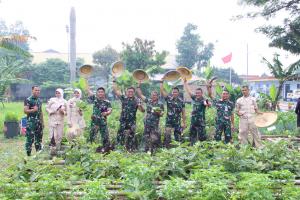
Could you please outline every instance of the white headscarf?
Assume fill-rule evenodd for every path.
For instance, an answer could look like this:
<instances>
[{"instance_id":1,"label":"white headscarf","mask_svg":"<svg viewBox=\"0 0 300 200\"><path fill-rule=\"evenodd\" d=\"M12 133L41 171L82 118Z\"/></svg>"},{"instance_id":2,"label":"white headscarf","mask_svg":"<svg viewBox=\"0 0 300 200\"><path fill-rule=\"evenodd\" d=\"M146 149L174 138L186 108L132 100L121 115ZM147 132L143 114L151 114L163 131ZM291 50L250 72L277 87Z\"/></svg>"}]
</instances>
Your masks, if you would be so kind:
<instances>
[{"instance_id":1,"label":"white headscarf","mask_svg":"<svg viewBox=\"0 0 300 200\"><path fill-rule=\"evenodd\" d=\"M79 98L77 99L81 99L82 95L82 94L81 90L77 88L78 89L74 89L74 92L78 92L79 94ZM75 98L77 97L75 96L74 96Z\"/></svg>"},{"instance_id":2,"label":"white headscarf","mask_svg":"<svg viewBox=\"0 0 300 200\"><path fill-rule=\"evenodd\" d=\"M63 95L64 95L63 89L59 88L58 89L57 87L56 92L58 92L62 95L58 98L57 96L58 99L63 99Z\"/></svg>"}]
</instances>

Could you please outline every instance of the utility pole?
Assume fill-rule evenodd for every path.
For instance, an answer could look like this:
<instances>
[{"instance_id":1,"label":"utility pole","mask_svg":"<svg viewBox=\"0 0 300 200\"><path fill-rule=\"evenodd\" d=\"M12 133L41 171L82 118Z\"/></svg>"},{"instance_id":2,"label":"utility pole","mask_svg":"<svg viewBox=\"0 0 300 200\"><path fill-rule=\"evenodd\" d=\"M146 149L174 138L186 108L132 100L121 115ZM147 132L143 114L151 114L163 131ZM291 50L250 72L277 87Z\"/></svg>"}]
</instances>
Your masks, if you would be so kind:
<instances>
[{"instance_id":1,"label":"utility pole","mask_svg":"<svg viewBox=\"0 0 300 200\"><path fill-rule=\"evenodd\" d=\"M246 47L247 52L246 50L247 54L246 59L247 61L246 65L247 69L246 77L247 85L249 80L248 79L249 74L248 73L248 42L247 44L247 49Z\"/></svg>"},{"instance_id":2,"label":"utility pole","mask_svg":"<svg viewBox=\"0 0 300 200\"><path fill-rule=\"evenodd\" d=\"M75 9L76 8L72 7L70 13L70 81L71 83L75 81L76 79L76 20Z\"/></svg>"},{"instance_id":3,"label":"utility pole","mask_svg":"<svg viewBox=\"0 0 300 200\"><path fill-rule=\"evenodd\" d=\"M67 48L68 62L68 67L70 71L70 41L69 36L70 30L69 25L66 25L67 40Z\"/></svg>"}]
</instances>

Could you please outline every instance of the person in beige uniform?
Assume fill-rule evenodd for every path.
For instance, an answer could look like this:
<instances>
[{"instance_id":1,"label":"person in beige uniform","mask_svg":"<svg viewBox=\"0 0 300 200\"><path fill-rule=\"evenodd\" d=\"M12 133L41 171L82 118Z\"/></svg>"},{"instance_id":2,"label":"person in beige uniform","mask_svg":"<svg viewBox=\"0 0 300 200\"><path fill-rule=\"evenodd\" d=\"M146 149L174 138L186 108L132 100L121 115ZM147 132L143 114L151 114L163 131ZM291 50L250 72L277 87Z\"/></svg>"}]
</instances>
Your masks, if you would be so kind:
<instances>
[{"instance_id":1,"label":"person in beige uniform","mask_svg":"<svg viewBox=\"0 0 300 200\"><path fill-rule=\"evenodd\" d=\"M48 121L49 129L49 134L50 146L55 147L57 147L53 149L59 150L60 148L61 143L63 135L64 123L64 117L66 113L66 101L63 97L63 90L60 88L58 88L55 93L55 97L51 98L48 102L46 106L46 111L48 112L49 116L49 123Z\"/></svg>"},{"instance_id":2,"label":"person in beige uniform","mask_svg":"<svg viewBox=\"0 0 300 200\"><path fill-rule=\"evenodd\" d=\"M236 112L240 119L239 124L239 133L238 137L241 144L245 144L249 141L251 142L250 143L255 145L255 147L260 147L261 145L261 137L259 132L254 122L255 120L255 114L262 114L258 109L257 105L256 100L255 98L250 96L249 93L249 87L247 86L242 86L242 90L243 96L238 99L236 103ZM249 135L252 137L248 138L248 136Z\"/></svg>"},{"instance_id":3,"label":"person in beige uniform","mask_svg":"<svg viewBox=\"0 0 300 200\"><path fill-rule=\"evenodd\" d=\"M67 105L67 110L66 108L67 114L67 121L69 129L67 136L68 140L70 141L74 139L78 136L82 134L84 129L86 126L83 115L83 111L75 104L80 101L81 101L81 99L82 93L80 89L75 89L74 91L74 95L72 98L68 100Z\"/></svg>"}]
</instances>

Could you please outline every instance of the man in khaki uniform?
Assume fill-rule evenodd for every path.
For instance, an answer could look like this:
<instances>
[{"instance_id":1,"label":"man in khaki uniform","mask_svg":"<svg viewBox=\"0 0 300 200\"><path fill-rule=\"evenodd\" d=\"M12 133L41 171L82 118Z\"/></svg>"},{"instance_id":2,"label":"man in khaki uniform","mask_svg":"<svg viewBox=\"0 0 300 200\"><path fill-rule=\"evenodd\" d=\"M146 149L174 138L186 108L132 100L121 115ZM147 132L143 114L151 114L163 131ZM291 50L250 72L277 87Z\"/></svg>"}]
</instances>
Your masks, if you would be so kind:
<instances>
[{"instance_id":1,"label":"man in khaki uniform","mask_svg":"<svg viewBox=\"0 0 300 200\"><path fill-rule=\"evenodd\" d=\"M255 120L255 114L262 114L262 113L258 111L257 103L255 98L250 96L249 94L249 90L248 86L242 86L242 90L243 96L238 99L236 103L236 112L240 119L239 126L239 133L238 137L241 144L245 144L249 141L255 145L257 147L261 146L261 137L259 132L254 122ZM249 133L251 137L249 140L248 137Z\"/></svg>"}]
</instances>

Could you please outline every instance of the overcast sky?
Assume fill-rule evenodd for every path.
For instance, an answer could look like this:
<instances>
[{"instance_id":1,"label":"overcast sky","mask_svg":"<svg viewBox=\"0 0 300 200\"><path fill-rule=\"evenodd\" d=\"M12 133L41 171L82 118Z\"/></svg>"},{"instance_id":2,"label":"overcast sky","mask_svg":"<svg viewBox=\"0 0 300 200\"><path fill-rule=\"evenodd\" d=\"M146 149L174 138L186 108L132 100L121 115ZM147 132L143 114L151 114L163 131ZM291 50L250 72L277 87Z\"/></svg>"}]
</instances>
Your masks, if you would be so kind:
<instances>
[{"instance_id":1,"label":"overcast sky","mask_svg":"<svg viewBox=\"0 0 300 200\"><path fill-rule=\"evenodd\" d=\"M256 74L269 73L266 66L261 62L261 57L264 56L271 60L274 52L280 53L282 58L286 64L292 63L296 58L283 51L268 47L269 40L264 35L254 32L255 27L264 23L263 19L234 21L229 20L234 16L246 12L249 8L238 5L238 0L123 0L0 0L0 19L5 20L7 24L12 24L17 20L21 20L32 35L36 37L37 41L32 41L30 45L32 51L36 52L48 49L53 49L63 52L67 52L68 46L68 39L65 26L69 23L69 17L70 9L73 5L76 11L77 25L77 34L76 38L77 46L77 52L86 53L90 53L103 48L109 44L118 51L122 50L122 42L132 43L134 38L138 37L142 39L155 40L157 51L166 50L172 54L177 54L176 41L180 38L187 23L192 23L198 26L197 32L205 43L212 42L215 46L214 56L212 59L212 64L220 67L232 66L239 74L246 74L246 46L249 45L249 74ZM222 63L221 58L231 52L233 53L232 62L226 65Z\"/></svg>"}]
</instances>

